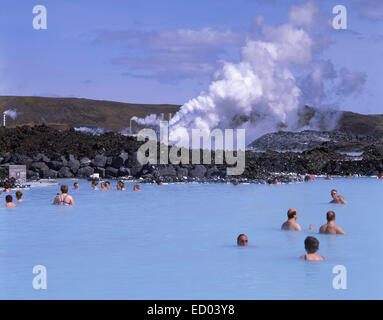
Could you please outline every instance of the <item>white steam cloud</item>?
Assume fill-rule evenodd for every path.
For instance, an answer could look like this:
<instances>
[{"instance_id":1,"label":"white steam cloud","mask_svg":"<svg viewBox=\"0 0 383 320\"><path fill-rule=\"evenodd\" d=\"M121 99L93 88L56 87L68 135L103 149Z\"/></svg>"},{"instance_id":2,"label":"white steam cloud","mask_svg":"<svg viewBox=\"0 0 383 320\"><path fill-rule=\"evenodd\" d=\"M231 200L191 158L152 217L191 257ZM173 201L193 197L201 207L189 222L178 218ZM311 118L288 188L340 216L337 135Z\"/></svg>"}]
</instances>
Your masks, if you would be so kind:
<instances>
[{"instance_id":1,"label":"white steam cloud","mask_svg":"<svg viewBox=\"0 0 383 320\"><path fill-rule=\"evenodd\" d=\"M322 100L326 97L324 81L337 77L336 72L332 70L331 62L318 61L313 58L314 52L318 47L314 37L310 33L314 18L317 16L318 8L315 1L310 1L302 5L291 7L287 23L275 26L262 25L263 19L257 19L260 32L256 40L248 39L241 51L241 59L239 63L222 62L221 68L215 73L207 91L185 103L170 121L170 140L182 136L183 128L209 130L216 128L245 128L247 141L258 137L266 133L281 130L295 131L299 129L299 116L300 112L307 102L315 102L315 106L319 107ZM143 119L134 119L141 124L156 125L159 120L154 114ZM354 80L351 76L347 77Z\"/></svg>"},{"instance_id":2,"label":"white steam cloud","mask_svg":"<svg viewBox=\"0 0 383 320\"><path fill-rule=\"evenodd\" d=\"M139 118L135 116L132 117L131 120L134 121L139 124L143 125L148 124L152 124L156 125L158 124L160 120L158 119L156 114L151 114L143 118Z\"/></svg>"},{"instance_id":3,"label":"white steam cloud","mask_svg":"<svg viewBox=\"0 0 383 320\"><path fill-rule=\"evenodd\" d=\"M73 129L76 131L78 131L84 133L95 135L99 135L105 133L105 130L102 128L97 128L81 127L77 127Z\"/></svg>"},{"instance_id":4,"label":"white steam cloud","mask_svg":"<svg viewBox=\"0 0 383 320\"><path fill-rule=\"evenodd\" d=\"M16 109L7 109L9 110L5 110L3 113L7 116L11 117L14 121L16 119L19 113L18 113Z\"/></svg>"}]
</instances>

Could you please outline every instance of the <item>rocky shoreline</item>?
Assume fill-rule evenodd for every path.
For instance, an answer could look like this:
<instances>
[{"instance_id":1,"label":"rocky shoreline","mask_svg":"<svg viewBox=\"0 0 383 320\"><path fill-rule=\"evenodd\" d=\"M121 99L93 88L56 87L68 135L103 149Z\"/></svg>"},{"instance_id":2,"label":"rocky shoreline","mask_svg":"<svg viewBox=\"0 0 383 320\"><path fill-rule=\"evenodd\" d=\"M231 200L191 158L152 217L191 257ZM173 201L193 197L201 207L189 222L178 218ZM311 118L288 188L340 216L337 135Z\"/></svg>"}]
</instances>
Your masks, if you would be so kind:
<instances>
[{"instance_id":1,"label":"rocky shoreline","mask_svg":"<svg viewBox=\"0 0 383 320\"><path fill-rule=\"evenodd\" d=\"M276 176L283 183L303 181L304 176L308 174L321 175L329 174L343 176L350 175L374 176L383 170L383 149L379 144L375 144L369 140L364 152L358 158L339 153L332 147L328 147L328 141L310 150L299 152L278 152L270 150L263 152L246 151L245 171L239 176L228 176L226 172L227 164L214 164L214 152L212 164L189 165L141 165L137 160L136 154L137 150L142 143L132 137L111 133L107 133L100 135L92 135L71 130L60 131L43 125L32 127L0 128L0 165L13 164L22 164L27 166L27 178L33 180L51 178L74 178L85 179L95 172L103 179L139 180L150 184L158 180L166 182L180 182L223 183L236 181L254 183L267 183Z\"/></svg>"}]
</instances>

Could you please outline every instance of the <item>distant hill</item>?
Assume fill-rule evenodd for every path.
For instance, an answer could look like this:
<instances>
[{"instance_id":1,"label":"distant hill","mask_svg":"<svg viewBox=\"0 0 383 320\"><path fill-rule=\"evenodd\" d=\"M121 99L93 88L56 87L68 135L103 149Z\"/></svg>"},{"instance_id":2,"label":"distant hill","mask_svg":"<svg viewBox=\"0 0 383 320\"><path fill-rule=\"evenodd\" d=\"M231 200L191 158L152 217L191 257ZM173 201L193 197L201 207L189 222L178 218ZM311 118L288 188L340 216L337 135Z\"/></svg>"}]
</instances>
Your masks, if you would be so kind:
<instances>
[{"instance_id":1,"label":"distant hill","mask_svg":"<svg viewBox=\"0 0 383 320\"><path fill-rule=\"evenodd\" d=\"M329 130L326 127L326 122L331 121L331 119L337 119L337 123L333 130L358 135L362 135L373 136L379 138L383 136L383 114L370 114L366 115L348 111L319 111L316 109L311 107L305 106L300 115L301 118L300 123L301 126L308 125L311 119L315 116L319 121L320 130Z\"/></svg>"},{"instance_id":2,"label":"distant hill","mask_svg":"<svg viewBox=\"0 0 383 320\"><path fill-rule=\"evenodd\" d=\"M14 127L18 125L37 125L44 124L59 129L66 129L72 127L80 127L101 128L114 131L120 131L129 128L130 120L133 116L142 117L151 114L161 115L163 112L166 120L170 112L173 116L180 109L180 105L158 104L137 104L109 101L74 98L59 98L37 97L11 96L0 96L0 114L7 109L16 109L18 113L17 117L14 121L11 117L7 117L7 127ZM329 130L326 127L328 119L339 119L335 130L360 135L368 135L378 137L383 136L383 115L365 115L352 112L334 111L329 112L319 111L314 108L306 106L302 111L300 115L300 124L302 127L308 124L311 119L315 116L322 124L320 130ZM238 124L248 120L246 116L244 119L233 119L233 125L237 120Z\"/></svg>"},{"instance_id":3,"label":"distant hill","mask_svg":"<svg viewBox=\"0 0 383 320\"><path fill-rule=\"evenodd\" d=\"M307 126L315 117L315 122L319 129L315 131L311 130L307 130L296 132L283 131L268 133L260 137L248 144L248 148L259 151L270 149L275 150L293 151L300 150L309 150L321 146L334 150L345 152L364 152L377 147L382 150L383 142L383 115L366 115L345 111L319 111L311 107L305 106L300 114L299 127ZM326 131L328 126L327 122L334 122L335 126L332 131Z\"/></svg>"},{"instance_id":4,"label":"distant hill","mask_svg":"<svg viewBox=\"0 0 383 320\"><path fill-rule=\"evenodd\" d=\"M343 112L337 127L338 130L355 134L363 135L367 135L379 137L383 137L383 115L366 115L347 111Z\"/></svg>"},{"instance_id":5,"label":"distant hill","mask_svg":"<svg viewBox=\"0 0 383 320\"><path fill-rule=\"evenodd\" d=\"M119 131L128 128L130 124L130 120L133 116L142 117L151 114L155 114L159 115L164 112L164 118L168 119L169 112L173 115L179 110L180 106L165 104L137 104L109 101L74 98L59 98L37 97L11 96L0 96L0 113L8 109L17 109L18 115L15 120L8 116L6 120L7 127L14 127L18 125L37 125L44 124L59 129L66 129L70 127L79 127L102 128L108 130Z\"/></svg>"}]
</instances>

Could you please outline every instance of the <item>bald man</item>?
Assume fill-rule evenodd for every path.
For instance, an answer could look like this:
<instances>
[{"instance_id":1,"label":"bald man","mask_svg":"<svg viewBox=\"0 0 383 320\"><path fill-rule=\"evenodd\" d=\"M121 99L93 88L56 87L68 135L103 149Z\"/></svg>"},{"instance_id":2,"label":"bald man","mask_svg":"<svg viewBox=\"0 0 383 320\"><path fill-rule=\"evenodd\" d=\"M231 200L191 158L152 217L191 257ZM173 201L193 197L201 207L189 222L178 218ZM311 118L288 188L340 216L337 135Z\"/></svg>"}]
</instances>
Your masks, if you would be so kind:
<instances>
[{"instance_id":1,"label":"bald man","mask_svg":"<svg viewBox=\"0 0 383 320\"><path fill-rule=\"evenodd\" d=\"M290 208L287 213L288 220L286 222L285 221L281 227L282 230L295 231L300 231L302 230L301 226L297 223L295 222L298 216L297 211L295 208Z\"/></svg>"}]
</instances>

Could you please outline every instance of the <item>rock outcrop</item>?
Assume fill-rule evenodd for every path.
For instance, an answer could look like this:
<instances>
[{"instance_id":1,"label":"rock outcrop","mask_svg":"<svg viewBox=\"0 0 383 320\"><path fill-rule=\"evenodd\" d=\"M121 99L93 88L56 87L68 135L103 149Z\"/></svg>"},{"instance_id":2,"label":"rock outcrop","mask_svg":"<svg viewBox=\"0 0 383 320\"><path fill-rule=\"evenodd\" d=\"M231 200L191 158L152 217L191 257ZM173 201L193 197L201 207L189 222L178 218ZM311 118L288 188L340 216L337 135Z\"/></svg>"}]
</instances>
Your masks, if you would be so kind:
<instances>
[{"instance_id":1,"label":"rock outcrop","mask_svg":"<svg viewBox=\"0 0 383 320\"><path fill-rule=\"evenodd\" d=\"M366 175L376 175L383 170L383 146L380 140L366 137L357 138L335 133L338 140L329 135L330 139L322 143L302 152L279 152L269 149L264 152L245 151L246 158L244 172L238 176L227 176L228 165L214 163L214 152L212 152L212 164L151 164L141 165L137 159L137 151L142 143L132 137L108 133L100 135L93 135L77 132L73 130L60 131L44 126L33 127L0 128L0 165L9 164L25 164L27 168L27 175L28 179L49 178L85 178L94 173L98 173L101 178L114 178L139 179L144 182L151 182L159 180L170 182L219 182L242 181L258 183L265 183L277 176L281 182L302 181L305 174L320 174L345 175L349 174ZM355 156L344 154L339 151L355 143L363 146L362 151ZM302 137L313 136L322 137L328 133L302 132ZM286 134L277 134L278 139L285 139L287 145ZM291 142L288 147L295 147ZM295 143L300 140L294 138Z\"/></svg>"}]
</instances>

